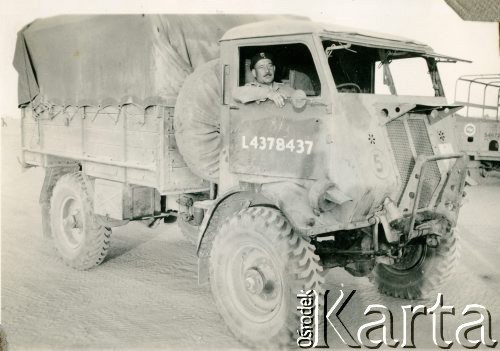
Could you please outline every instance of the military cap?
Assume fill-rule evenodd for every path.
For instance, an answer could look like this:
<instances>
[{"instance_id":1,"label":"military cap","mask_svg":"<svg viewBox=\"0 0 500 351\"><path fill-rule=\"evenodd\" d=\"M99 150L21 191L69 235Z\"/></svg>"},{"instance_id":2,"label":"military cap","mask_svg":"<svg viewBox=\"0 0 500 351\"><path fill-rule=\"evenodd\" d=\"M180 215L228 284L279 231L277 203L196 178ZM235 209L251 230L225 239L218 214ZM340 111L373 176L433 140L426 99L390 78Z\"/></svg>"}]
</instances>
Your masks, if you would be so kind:
<instances>
[{"instance_id":1,"label":"military cap","mask_svg":"<svg viewBox=\"0 0 500 351\"><path fill-rule=\"evenodd\" d=\"M268 59L272 61L273 61L273 58L271 54L267 52L258 52L258 53L254 55L251 59L250 69L253 69L257 63L259 61L263 59Z\"/></svg>"}]
</instances>

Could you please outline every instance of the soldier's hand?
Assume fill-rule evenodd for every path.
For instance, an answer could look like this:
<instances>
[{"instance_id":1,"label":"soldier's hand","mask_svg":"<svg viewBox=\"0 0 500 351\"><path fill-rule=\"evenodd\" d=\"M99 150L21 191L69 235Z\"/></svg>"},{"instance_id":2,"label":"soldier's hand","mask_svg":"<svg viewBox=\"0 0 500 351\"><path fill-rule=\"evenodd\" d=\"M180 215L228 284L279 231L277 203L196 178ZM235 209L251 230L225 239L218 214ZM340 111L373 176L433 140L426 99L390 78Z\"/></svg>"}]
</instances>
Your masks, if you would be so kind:
<instances>
[{"instance_id":1,"label":"soldier's hand","mask_svg":"<svg viewBox=\"0 0 500 351\"><path fill-rule=\"evenodd\" d=\"M278 107L282 107L285 105L284 96L278 92L274 91L270 91L267 96L267 98L273 101Z\"/></svg>"}]
</instances>

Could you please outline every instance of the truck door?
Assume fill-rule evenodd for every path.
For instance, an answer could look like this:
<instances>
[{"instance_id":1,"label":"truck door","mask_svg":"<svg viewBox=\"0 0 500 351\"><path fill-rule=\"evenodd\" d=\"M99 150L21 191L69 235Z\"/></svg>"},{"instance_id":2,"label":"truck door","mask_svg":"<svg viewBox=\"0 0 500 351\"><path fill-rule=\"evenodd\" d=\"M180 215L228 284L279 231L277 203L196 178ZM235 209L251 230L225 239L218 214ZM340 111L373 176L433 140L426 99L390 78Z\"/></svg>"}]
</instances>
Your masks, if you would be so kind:
<instances>
[{"instance_id":1,"label":"truck door","mask_svg":"<svg viewBox=\"0 0 500 351\"><path fill-rule=\"evenodd\" d=\"M295 92L294 97L286 99L284 107L279 107L270 100L239 103L231 99L229 117L229 165L230 171L241 175L285 178L316 179L326 174L328 155L329 114L328 105L324 99L325 93L312 55L307 45L301 43L261 46L239 47L240 60L239 58L238 87L249 83L255 78L252 73L251 56L263 52L271 56L275 69L275 81L304 93Z\"/></svg>"}]
</instances>

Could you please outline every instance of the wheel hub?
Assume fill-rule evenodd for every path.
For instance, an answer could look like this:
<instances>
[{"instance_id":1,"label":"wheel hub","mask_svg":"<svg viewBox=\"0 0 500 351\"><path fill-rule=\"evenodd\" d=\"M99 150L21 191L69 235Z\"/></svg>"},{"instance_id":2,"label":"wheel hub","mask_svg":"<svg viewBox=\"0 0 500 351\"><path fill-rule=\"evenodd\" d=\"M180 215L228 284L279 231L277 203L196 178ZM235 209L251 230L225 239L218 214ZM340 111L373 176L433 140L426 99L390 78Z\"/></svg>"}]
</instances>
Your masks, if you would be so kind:
<instances>
[{"instance_id":1,"label":"wheel hub","mask_svg":"<svg viewBox=\"0 0 500 351\"><path fill-rule=\"evenodd\" d=\"M252 269L247 270L245 274L245 286L246 290L252 294L257 295L261 293L263 291L265 283L265 279L260 272L256 269L252 268Z\"/></svg>"},{"instance_id":2,"label":"wheel hub","mask_svg":"<svg viewBox=\"0 0 500 351\"><path fill-rule=\"evenodd\" d=\"M276 311L279 305L283 294L281 280L276 263L269 256L269 252L255 245L253 245L236 251L233 263L228 263L235 278L233 281L233 286L234 298L240 307L242 312L250 310L252 314L261 316L257 318L268 318L267 315Z\"/></svg>"},{"instance_id":3,"label":"wheel hub","mask_svg":"<svg viewBox=\"0 0 500 351\"><path fill-rule=\"evenodd\" d=\"M83 232L83 223L81 210L78 203L75 199L70 197L63 202L61 217L62 221L62 229L63 239L69 247L76 248L80 245L84 237Z\"/></svg>"},{"instance_id":4,"label":"wheel hub","mask_svg":"<svg viewBox=\"0 0 500 351\"><path fill-rule=\"evenodd\" d=\"M81 225L80 214L78 210L75 210L65 218L64 219L64 224L67 229L76 229L81 228Z\"/></svg>"}]
</instances>

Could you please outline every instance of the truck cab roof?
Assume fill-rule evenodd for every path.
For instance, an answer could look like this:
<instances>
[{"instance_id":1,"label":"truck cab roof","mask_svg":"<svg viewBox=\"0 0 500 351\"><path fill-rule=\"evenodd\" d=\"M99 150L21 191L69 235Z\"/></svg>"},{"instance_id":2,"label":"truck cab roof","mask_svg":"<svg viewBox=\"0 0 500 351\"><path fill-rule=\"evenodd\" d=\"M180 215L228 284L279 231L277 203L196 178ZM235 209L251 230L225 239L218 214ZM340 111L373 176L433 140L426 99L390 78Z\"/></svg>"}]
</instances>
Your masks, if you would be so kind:
<instances>
[{"instance_id":1,"label":"truck cab roof","mask_svg":"<svg viewBox=\"0 0 500 351\"><path fill-rule=\"evenodd\" d=\"M372 46L417 52L427 54L435 53L431 47L423 43L410 39L387 34L378 33L369 31L323 23L304 20L288 20L271 20L245 24L228 30L220 40L223 41L252 38L282 36L306 34L315 34L326 37L365 46Z\"/></svg>"},{"instance_id":2,"label":"truck cab roof","mask_svg":"<svg viewBox=\"0 0 500 351\"><path fill-rule=\"evenodd\" d=\"M470 63L471 61L446 55L435 53L433 49L428 45L415 40L383 33L369 31L360 29L334 25L329 23L315 22L307 20L285 19L274 19L240 25L227 31L220 40L221 42L226 41L244 39L287 36L306 34L315 34L326 38L357 45L412 52L428 57L432 57L446 61L451 62L461 61Z\"/></svg>"}]
</instances>

